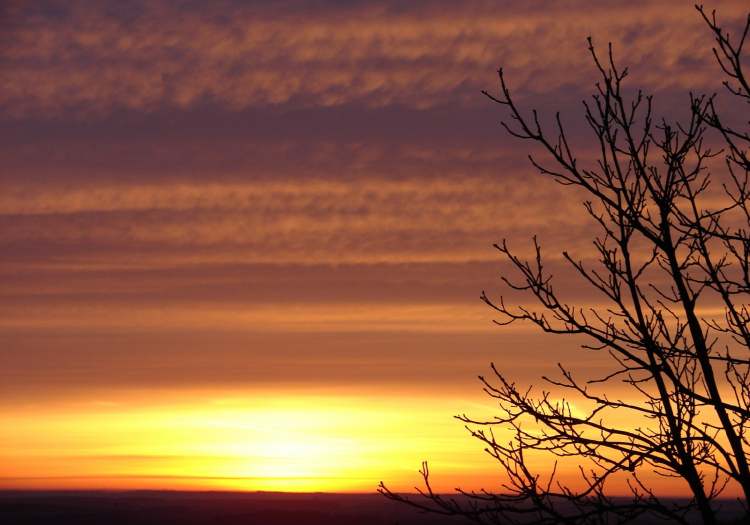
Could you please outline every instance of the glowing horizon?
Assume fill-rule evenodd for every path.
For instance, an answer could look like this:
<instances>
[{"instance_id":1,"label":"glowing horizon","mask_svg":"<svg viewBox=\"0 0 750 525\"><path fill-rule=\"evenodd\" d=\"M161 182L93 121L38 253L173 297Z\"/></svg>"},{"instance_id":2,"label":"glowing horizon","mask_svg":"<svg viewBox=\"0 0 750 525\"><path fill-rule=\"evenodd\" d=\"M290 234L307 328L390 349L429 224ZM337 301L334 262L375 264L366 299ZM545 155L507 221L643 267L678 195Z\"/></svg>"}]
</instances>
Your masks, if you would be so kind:
<instances>
[{"instance_id":1,"label":"glowing horizon","mask_svg":"<svg viewBox=\"0 0 750 525\"><path fill-rule=\"evenodd\" d=\"M163 406L148 401L144 393L140 408L131 406L138 395L130 394L125 401L83 401L75 408L57 408L49 413L36 413L31 417L16 413L2 414L3 429L13 422L13 431L0 431L0 444L4 450L25 448L24 453L2 456L4 467L0 488L168 488L172 485L194 489L313 492L373 492L381 478L404 487L411 485L421 457L427 455L451 477L481 469L483 460L480 447L468 440L460 424L445 419L444 405L422 397L393 397L377 400L346 396L243 397L243 393L227 392L225 398L212 398L205 392L183 400L171 399ZM419 415L398 408L407 399L419 402ZM39 418L44 418L45 434L39 434ZM23 476L8 476L13 472L24 472Z\"/></svg>"},{"instance_id":2,"label":"glowing horizon","mask_svg":"<svg viewBox=\"0 0 750 525\"><path fill-rule=\"evenodd\" d=\"M237 391L217 392L131 392L118 399L84 400L29 414L5 411L0 418L0 448L17 452L1 454L0 489L53 490L162 490L373 493L382 480L393 490L410 492L419 484L419 461L429 460L434 490L452 493L457 487L466 490L502 490L503 479L493 460L482 450L481 442L471 439L461 423L446 416L447 409L479 417L492 415L492 405L481 395L469 398L458 395L442 398L406 392L377 399L351 393L274 396L251 395ZM576 486L580 461L558 459L557 479ZM647 475L643 478L667 495L679 497L686 490L668 479ZM527 464L547 476L551 471L550 457L532 453ZM623 479L614 478L611 484L612 494L627 494ZM737 496L737 487L730 487L725 497Z\"/></svg>"}]
</instances>

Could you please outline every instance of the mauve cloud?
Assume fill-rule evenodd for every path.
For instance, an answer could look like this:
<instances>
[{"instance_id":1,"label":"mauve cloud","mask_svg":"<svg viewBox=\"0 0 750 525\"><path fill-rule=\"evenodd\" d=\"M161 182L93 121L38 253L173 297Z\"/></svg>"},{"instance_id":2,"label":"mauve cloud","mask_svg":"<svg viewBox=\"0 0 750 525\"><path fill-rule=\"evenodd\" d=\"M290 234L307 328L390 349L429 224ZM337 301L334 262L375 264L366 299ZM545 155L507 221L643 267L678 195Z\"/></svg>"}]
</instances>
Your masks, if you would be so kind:
<instances>
[{"instance_id":1,"label":"mauve cloud","mask_svg":"<svg viewBox=\"0 0 750 525\"><path fill-rule=\"evenodd\" d=\"M346 7L332 5L315 8L291 1L280 7L219 2L208 5L150 2L133 9L118 9L115 3L74 3L64 10L11 10L4 23L8 29L0 55L5 80L0 87L0 105L15 116L64 113L71 117L107 113L122 107L148 112L164 107L189 108L210 99L232 110L266 106L335 106L352 103L369 107L397 105L423 109L446 104L475 105L477 90L487 86L487 73L501 64L512 72L518 90L550 93L567 85L586 86L594 76L583 40L591 33L600 42L613 41L623 62L632 66L642 84L653 90L674 86L701 90L713 88L716 71L710 59L709 38L692 6L681 2L599 4L580 2L553 2L542 9L506 4L470 3L419 6L404 9L367 3ZM722 16L732 19L745 7L740 1L722 6Z\"/></svg>"}]
</instances>

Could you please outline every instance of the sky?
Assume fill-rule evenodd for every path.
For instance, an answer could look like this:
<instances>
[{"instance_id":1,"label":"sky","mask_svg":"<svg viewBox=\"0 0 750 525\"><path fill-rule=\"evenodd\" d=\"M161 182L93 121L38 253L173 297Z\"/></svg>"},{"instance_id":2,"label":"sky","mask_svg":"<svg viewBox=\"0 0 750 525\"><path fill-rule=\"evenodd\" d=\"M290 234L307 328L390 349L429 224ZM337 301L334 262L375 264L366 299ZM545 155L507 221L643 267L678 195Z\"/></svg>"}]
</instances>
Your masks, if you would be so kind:
<instances>
[{"instance_id":1,"label":"sky","mask_svg":"<svg viewBox=\"0 0 750 525\"><path fill-rule=\"evenodd\" d=\"M562 267L561 250L590 256L590 229L577 194L538 175L527 162L530 145L511 140L497 124L506 114L479 92L497 90L497 68L501 65L520 104L551 116L559 109L585 157L587 145L580 105L597 79L585 46L587 35L603 46L612 41L618 61L630 67L632 83L654 94L657 112L676 116L687 109L688 92L714 92L721 88L710 51L711 39L689 1L414 2L319 1L241 2L154 1L10 2L0 9L0 488L226 488L248 490L372 491L381 479L398 489L414 486L421 460L430 459L437 488L499 486L499 472L453 415L492 413L477 379L493 361L519 382L532 383L561 361L585 371L605 366L600 358L577 350L577 341L541 336L528 327L497 327L478 294L497 291L506 266L491 245L505 237L523 253L537 234L568 298L586 305L595 300ZM717 4L722 18L737 21L747 6L735 1Z\"/></svg>"}]
</instances>

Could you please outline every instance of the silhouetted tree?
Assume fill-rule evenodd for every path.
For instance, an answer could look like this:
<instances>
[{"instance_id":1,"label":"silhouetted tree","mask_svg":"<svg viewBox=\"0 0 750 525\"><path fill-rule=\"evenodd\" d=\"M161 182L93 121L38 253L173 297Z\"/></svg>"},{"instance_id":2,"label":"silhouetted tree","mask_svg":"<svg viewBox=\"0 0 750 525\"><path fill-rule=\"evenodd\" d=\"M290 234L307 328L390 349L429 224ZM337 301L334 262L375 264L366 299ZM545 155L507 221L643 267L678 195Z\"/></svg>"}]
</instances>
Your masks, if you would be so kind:
<instances>
[{"instance_id":1,"label":"silhouetted tree","mask_svg":"<svg viewBox=\"0 0 750 525\"><path fill-rule=\"evenodd\" d=\"M708 524L717 523L717 500L728 486L739 492L746 519L750 519L750 467L748 463L750 404L750 153L750 133L720 116L716 97L690 95L690 117L678 124L654 117L651 98L638 91L627 97L622 87L628 72L615 66L610 45L607 57L600 57L589 40L589 49L601 79L591 100L584 103L585 119L594 135L597 159L589 166L576 155L558 113L552 131L544 129L535 110L528 117L517 105L500 70L498 95L483 93L509 111L510 121L502 124L511 136L541 145L547 161L530 160L541 173L564 185L577 187L588 195L584 208L601 232L593 242L597 257L589 264L564 251L564 258L598 295L597 308L574 306L561 297L546 270L540 246L534 237L535 256L526 261L504 241L495 246L516 273L502 279L509 288L533 297L536 307L514 306L482 293L481 299L497 312L499 325L527 322L550 334L570 334L586 338L583 350L608 353L611 368L600 377L580 378L562 364L556 377L543 377L548 387L539 393L518 386L492 365L492 377L480 377L487 394L498 401L500 414L486 421L457 416L500 465L507 481L500 492L466 492L452 498L432 492L427 465L423 463L424 498L393 493L382 482L379 490L388 497L434 512L464 516L480 523L620 523L652 516L686 524L692 516ZM723 73L734 117L750 100L750 86L743 70L742 51L750 29L750 15L739 33L732 36L701 6L695 6L715 38L714 54ZM531 470L527 455L540 452L551 456L580 458L580 484L567 486L553 470L543 476ZM644 473L681 479L692 497L678 501L660 496ZM607 483L619 478L630 489L628 497L612 497ZM631 394L620 399L612 385L623 384ZM510 428L514 436L509 443L495 437ZM574 409L571 400L585 400Z\"/></svg>"}]
</instances>

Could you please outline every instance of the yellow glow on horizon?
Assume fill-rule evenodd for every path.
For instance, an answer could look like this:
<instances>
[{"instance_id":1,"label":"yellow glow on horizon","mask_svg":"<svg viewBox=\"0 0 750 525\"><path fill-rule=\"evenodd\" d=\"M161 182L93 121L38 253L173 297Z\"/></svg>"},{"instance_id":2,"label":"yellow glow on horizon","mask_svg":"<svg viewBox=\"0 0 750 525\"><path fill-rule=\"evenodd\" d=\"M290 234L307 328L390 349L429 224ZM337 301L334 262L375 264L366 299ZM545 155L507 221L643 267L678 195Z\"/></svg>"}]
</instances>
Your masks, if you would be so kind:
<instances>
[{"instance_id":1,"label":"yellow glow on horizon","mask_svg":"<svg viewBox=\"0 0 750 525\"><path fill-rule=\"evenodd\" d=\"M0 419L0 461L0 488L174 488L291 491L373 492L381 479L405 490L419 482L416 472L422 459L429 459L452 484L458 471L486 471L493 465L484 456L478 443L470 439L444 400L315 396L282 397L262 396L231 397L197 400L186 394L184 401L151 404L141 397L137 404L99 401L82 406L15 413L4 412Z\"/></svg>"},{"instance_id":2,"label":"yellow glow on horizon","mask_svg":"<svg viewBox=\"0 0 750 525\"><path fill-rule=\"evenodd\" d=\"M453 394L435 398L412 394L381 396L350 393L340 395L305 393L279 395L267 392L151 392L129 391L116 397L39 406L31 405L0 411L0 489L98 489L221 490L301 492L374 492L381 479L396 491L411 491L422 482L417 471L422 460L429 460L433 489L446 493L456 489L502 491L503 476L500 467L484 453L482 443L472 438L452 415L463 411L479 419L494 412L488 398L458 399ZM558 480L575 486L580 485L579 457L557 463ZM544 478L553 470L554 457L529 452L526 463ZM674 480L644 475L653 486L659 486L668 494L681 495L685 492ZM611 481L613 493L628 493L623 478ZM497 441L507 442L512 435L495 428ZM729 487L728 496L737 488Z\"/></svg>"}]
</instances>

